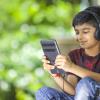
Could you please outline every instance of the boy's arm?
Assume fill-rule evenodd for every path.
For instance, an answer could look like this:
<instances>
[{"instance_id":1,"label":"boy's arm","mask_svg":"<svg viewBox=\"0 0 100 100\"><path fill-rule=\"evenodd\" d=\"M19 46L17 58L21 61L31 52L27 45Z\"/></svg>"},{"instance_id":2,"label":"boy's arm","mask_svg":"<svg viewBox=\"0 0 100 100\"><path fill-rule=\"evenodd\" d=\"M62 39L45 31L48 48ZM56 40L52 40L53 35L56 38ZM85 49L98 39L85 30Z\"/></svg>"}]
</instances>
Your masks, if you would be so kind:
<instances>
[{"instance_id":1,"label":"boy's arm","mask_svg":"<svg viewBox=\"0 0 100 100\"><path fill-rule=\"evenodd\" d=\"M78 76L82 78L86 77L90 77L99 82L100 82L100 73L93 72L87 69L86 69L74 64L71 64L73 65L69 68L69 72L73 73ZM66 66L65 71L67 68Z\"/></svg>"},{"instance_id":2,"label":"boy's arm","mask_svg":"<svg viewBox=\"0 0 100 100\"><path fill-rule=\"evenodd\" d=\"M64 79L63 81L63 77L53 77L55 81L60 88L67 93L71 95L75 95L75 88L78 81L78 79L75 75L71 74L70 74L64 78Z\"/></svg>"},{"instance_id":3,"label":"boy's arm","mask_svg":"<svg viewBox=\"0 0 100 100\"><path fill-rule=\"evenodd\" d=\"M64 81L63 78L64 77L54 77L54 79L61 89L63 89L63 81L64 83L64 91L70 94L70 95L74 95L75 93L75 87L77 83L77 79L78 81L77 76L73 75L74 74L69 74L65 79ZM50 65L50 61L47 60L45 56L44 55L42 60L44 69L48 71L53 77L55 75L51 73L50 70L55 68L54 67L53 65Z\"/></svg>"},{"instance_id":4,"label":"boy's arm","mask_svg":"<svg viewBox=\"0 0 100 100\"><path fill-rule=\"evenodd\" d=\"M59 68L64 70L64 71L72 73L82 78L86 77L90 77L99 82L100 82L100 73L93 72L87 69L83 68L80 66L75 64L71 61L69 57L64 56L60 55L58 55L56 59L55 66L57 66Z\"/></svg>"}]
</instances>

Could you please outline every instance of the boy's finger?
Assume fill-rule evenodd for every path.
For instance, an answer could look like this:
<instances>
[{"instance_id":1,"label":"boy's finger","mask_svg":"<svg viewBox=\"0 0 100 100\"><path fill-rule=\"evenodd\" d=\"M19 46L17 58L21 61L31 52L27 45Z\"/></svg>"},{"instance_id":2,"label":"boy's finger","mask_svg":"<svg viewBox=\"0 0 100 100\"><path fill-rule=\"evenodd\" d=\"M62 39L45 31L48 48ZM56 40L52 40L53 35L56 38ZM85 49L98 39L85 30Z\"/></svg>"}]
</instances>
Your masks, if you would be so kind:
<instances>
[{"instance_id":1,"label":"boy's finger","mask_svg":"<svg viewBox=\"0 0 100 100\"><path fill-rule=\"evenodd\" d=\"M46 59L46 56L44 54L42 58L45 59Z\"/></svg>"},{"instance_id":2,"label":"boy's finger","mask_svg":"<svg viewBox=\"0 0 100 100\"><path fill-rule=\"evenodd\" d=\"M54 69L54 66L47 64L42 64L44 65L44 69L51 70L49 69Z\"/></svg>"},{"instance_id":3,"label":"boy's finger","mask_svg":"<svg viewBox=\"0 0 100 100\"><path fill-rule=\"evenodd\" d=\"M49 64L51 62L45 59L42 59L43 64L44 63L48 63Z\"/></svg>"}]
</instances>

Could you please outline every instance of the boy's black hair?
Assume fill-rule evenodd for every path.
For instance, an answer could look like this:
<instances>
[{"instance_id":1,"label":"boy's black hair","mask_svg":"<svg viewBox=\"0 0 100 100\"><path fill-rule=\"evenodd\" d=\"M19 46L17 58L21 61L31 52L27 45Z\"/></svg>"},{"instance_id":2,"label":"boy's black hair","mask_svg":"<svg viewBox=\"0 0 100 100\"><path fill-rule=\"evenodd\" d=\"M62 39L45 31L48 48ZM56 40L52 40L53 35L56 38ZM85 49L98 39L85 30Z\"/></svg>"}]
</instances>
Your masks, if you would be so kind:
<instances>
[{"instance_id":1,"label":"boy's black hair","mask_svg":"<svg viewBox=\"0 0 100 100\"><path fill-rule=\"evenodd\" d=\"M92 6L90 7L89 7L84 10L80 12L73 18L72 25L74 28L76 25L80 25L86 23L87 23L93 26L93 27L97 27L98 24L96 19L92 14L87 12L87 10L92 12L98 15L99 17L98 19L100 20L100 6Z\"/></svg>"}]
</instances>

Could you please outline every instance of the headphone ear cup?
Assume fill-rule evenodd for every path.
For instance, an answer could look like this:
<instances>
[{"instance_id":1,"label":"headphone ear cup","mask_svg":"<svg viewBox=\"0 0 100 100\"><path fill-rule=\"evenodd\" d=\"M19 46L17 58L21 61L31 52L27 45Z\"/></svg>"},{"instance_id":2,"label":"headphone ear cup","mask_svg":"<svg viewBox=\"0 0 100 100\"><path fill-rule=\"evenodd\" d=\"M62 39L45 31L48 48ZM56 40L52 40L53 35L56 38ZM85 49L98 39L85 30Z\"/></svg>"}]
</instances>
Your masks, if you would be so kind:
<instances>
[{"instance_id":1,"label":"headphone ear cup","mask_svg":"<svg viewBox=\"0 0 100 100\"><path fill-rule=\"evenodd\" d=\"M99 16L94 12L90 10L85 10L85 11L93 16L94 16L94 17L96 20L98 25L97 26L96 32L95 32L94 36L96 40L100 41L100 16Z\"/></svg>"},{"instance_id":2,"label":"headphone ear cup","mask_svg":"<svg viewBox=\"0 0 100 100\"><path fill-rule=\"evenodd\" d=\"M96 40L100 41L100 29L97 29L95 33L95 36Z\"/></svg>"}]
</instances>

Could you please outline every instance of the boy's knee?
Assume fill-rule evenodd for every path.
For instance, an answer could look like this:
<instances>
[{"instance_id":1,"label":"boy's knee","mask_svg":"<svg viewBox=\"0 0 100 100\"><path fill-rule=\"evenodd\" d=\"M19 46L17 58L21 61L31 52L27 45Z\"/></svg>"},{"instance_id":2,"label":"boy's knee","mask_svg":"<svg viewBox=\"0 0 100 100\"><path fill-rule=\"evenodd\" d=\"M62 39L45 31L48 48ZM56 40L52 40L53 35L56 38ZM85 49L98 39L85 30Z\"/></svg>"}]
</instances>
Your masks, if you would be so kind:
<instances>
[{"instance_id":1,"label":"boy's knee","mask_svg":"<svg viewBox=\"0 0 100 100\"><path fill-rule=\"evenodd\" d=\"M93 79L89 77L86 77L82 79L78 82L76 89L85 88L87 88L88 90L90 83L94 82L94 80Z\"/></svg>"},{"instance_id":2,"label":"boy's knee","mask_svg":"<svg viewBox=\"0 0 100 100\"><path fill-rule=\"evenodd\" d=\"M95 81L93 79L89 77L84 77L86 78L82 78L79 82L78 84L90 84L90 82Z\"/></svg>"},{"instance_id":3,"label":"boy's knee","mask_svg":"<svg viewBox=\"0 0 100 100\"><path fill-rule=\"evenodd\" d=\"M48 98L51 98L51 92L52 92L50 87L45 87L47 86L41 88L36 92L35 97L36 95L36 100L41 100L43 98L47 98L45 100Z\"/></svg>"},{"instance_id":4,"label":"boy's knee","mask_svg":"<svg viewBox=\"0 0 100 100\"><path fill-rule=\"evenodd\" d=\"M93 79L89 77L84 77L86 78L83 78L79 81L88 82L93 81Z\"/></svg>"},{"instance_id":5,"label":"boy's knee","mask_svg":"<svg viewBox=\"0 0 100 100\"><path fill-rule=\"evenodd\" d=\"M91 84L91 82L94 82L92 78L89 77L86 77L80 80L77 85L76 87L76 95L75 95L75 100L81 100L82 98L89 97L90 94L91 94L91 89L93 86L90 85ZM81 98L81 99L80 98ZM87 99L86 100L87 100Z\"/></svg>"},{"instance_id":6,"label":"boy's knee","mask_svg":"<svg viewBox=\"0 0 100 100\"><path fill-rule=\"evenodd\" d=\"M45 94L49 89L49 87L45 87L47 86L41 88L36 92L36 96L41 96Z\"/></svg>"}]
</instances>

